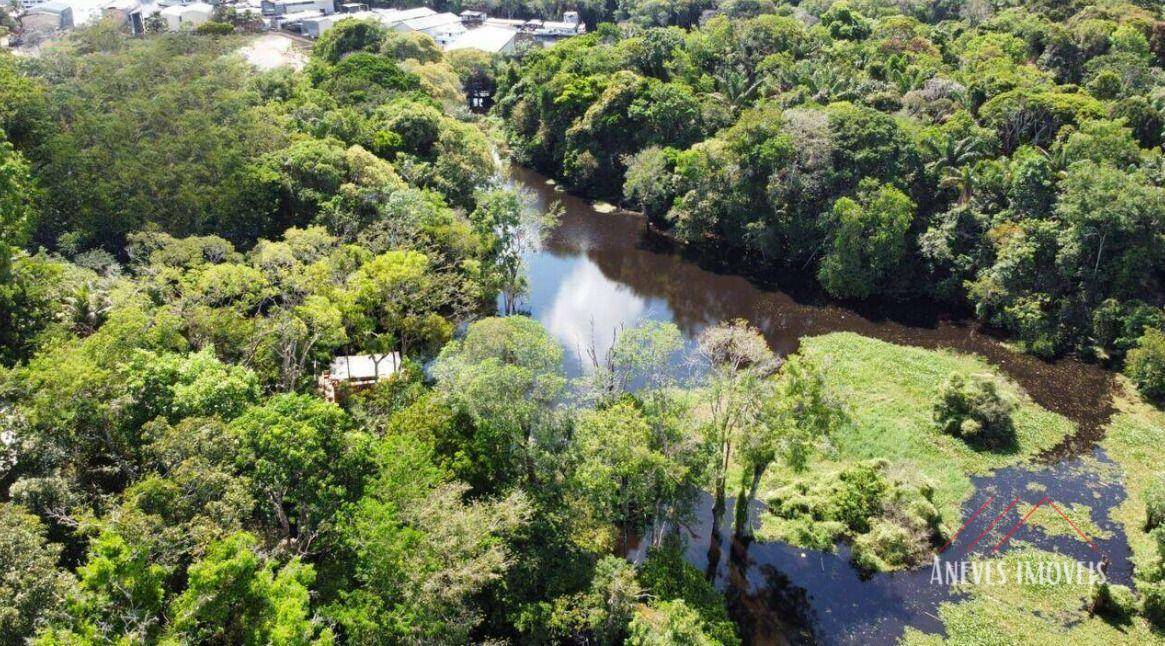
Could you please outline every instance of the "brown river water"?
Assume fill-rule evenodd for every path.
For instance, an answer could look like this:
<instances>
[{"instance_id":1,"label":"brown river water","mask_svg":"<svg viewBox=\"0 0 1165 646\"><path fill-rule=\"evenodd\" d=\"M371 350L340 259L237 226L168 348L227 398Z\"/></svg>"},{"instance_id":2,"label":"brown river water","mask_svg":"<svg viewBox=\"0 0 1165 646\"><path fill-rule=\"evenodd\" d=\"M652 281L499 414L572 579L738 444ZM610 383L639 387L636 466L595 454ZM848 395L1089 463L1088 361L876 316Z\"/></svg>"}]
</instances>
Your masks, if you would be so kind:
<instances>
[{"instance_id":1,"label":"brown river water","mask_svg":"<svg viewBox=\"0 0 1165 646\"><path fill-rule=\"evenodd\" d=\"M541 247L526 258L530 290L517 305L542 323L567 349L567 371L576 376L584 369L585 349L592 346L601 352L615 329L651 319L674 322L690 341L704 328L724 320L743 318L759 328L779 355L795 352L802 338L842 330L901 344L979 354L1019 384L1037 403L1076 422L1078 433L1031 465L1008 468L974 480L978 490L964 507L966 517L992 496L1004 499L1022 495L1036 481L1064 505L1079 501L1101 512L1125 498L1124 487L1081 463L1088 458L1109 463L1095 443L1111 413L1112 376L1098 366L1073 360L1047 362L1014 351L971 321L953 320L918 308L900 307L895 312L860 311L815 294L785 292L685 257L659 236L646 232L642 216L621 211L600 212L587 200L562 192L535 171L512 167L511 181L529 191L541 209L559 201L564 210L559 224ZM709 573L728 598L730 610L747 643L893 644L907 626L940 633L936 606L953 597L947 588L929 584L930 568L863 577L850 565L845 545L832 552L817 552L774 542L722 544L711 530L710 501L700 500L689 533L688 559ZM1096 544L1112 562L1109 577L1126 583L1131 577L1127 541L1120 526L1095 516L1093 520L1112 537ZM1046 537L1039 544L1083 560L1094 554L1090 547L1073 538ZM964 531L979 533L980 522Z\"/></svg>"}]
</instances>

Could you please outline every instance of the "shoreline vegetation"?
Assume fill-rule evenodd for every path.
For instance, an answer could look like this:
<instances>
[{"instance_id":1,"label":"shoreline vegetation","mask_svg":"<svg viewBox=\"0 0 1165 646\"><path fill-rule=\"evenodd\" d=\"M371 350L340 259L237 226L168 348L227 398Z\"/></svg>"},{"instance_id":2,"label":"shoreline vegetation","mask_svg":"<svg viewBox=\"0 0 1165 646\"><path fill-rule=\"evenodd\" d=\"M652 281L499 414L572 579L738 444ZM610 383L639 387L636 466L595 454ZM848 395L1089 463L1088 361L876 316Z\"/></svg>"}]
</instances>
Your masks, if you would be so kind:
<instances>
[{"instance_id":1,"label":"shoreline vegetation","mask_svg":"<svg viewBox=\"0 0 1165 646\"><path fill-rule=\"evenodd\" d=\"M888 474L889 482L882 489L883 499L868 503L879 510L891 503L915 507L923 522L912 528L916 532L933 522L937 527L914 540L942 543L961 523L961 506L975 491L969 476L984 475L998 468L1029 462L1076 431L1075 425L1064 417L1040 408L980 357L897 345L848 333L835 333L804 339L801 354L818 362L849 413L851 422L831 437L830 448L813 461L805 477L788 469L774 468L765 479L759 500L777 499L786 507L803 507L806 501L782 500L789 497L788 486L808 476L811 489L830 481L827 475L880 460L877 470ZM1020 402L1014 416L1016 443L998 451L970 446L965 441L942 432L933 421L932 410L943 382L953 374L968 376L986 374L999 382L1006 393ZM777 539L819 549L829 549L838 537L854 540L853 528L837 527L837 533L804 540L821 532L814 521L805 522L763 514L758 539ZM918 564L917 557L930 555L927 544L914 548L915 561L898 563L889 569ZM860 528L870 531L868 523L860 523Z\"/></svg>"}]
</instances>

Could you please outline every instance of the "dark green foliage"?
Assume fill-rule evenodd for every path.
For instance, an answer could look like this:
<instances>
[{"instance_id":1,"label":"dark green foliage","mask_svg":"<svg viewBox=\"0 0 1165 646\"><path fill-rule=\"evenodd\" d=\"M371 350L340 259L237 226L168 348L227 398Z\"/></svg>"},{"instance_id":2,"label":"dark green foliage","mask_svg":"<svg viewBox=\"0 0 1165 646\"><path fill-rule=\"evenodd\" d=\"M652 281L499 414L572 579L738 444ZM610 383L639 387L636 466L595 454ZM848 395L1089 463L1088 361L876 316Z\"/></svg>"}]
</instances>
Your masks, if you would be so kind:
<instances>
[{"instance_id":1,"label":"dark green foliage","mask_svg":"<svg viewBox=\"0 0 1165 646\"><path fill-rule=\"evenodd\" d=\"M211 36L223 36L232 34L235 30L235 26L228 22L220 22L211 20L199 25L194 30L196 34Z\"/></svg>"},{"instance_id":2,"label":"dark green foliage","mask_svg":"<svg viewBox=\"0 0 1165 646\"><path fill-rule=\"evenodd\" d=\"M118 252L126 234L152 223L169 232L181 235L214 231L241 242L271 231L270 204L263 202L252 164L261 153L279 147L287 135L257 108L258 98L246 88L249 72L242 61L222 54L239 44L231 39L205 39L190 35L171 35L160 38L124 42L117 53L94 57L85 66L76 66L66 51L49 52L32 69L53 91L53 101L38 132L38 141L26 153L35 162L46 199L46 214L37 230L36 241L54 246L64 234L81 249L100 246Z\"/></svg>"},{"instance_id":3,"label":"dark green foliage","mask_svg":"<svg viewBox=\"0 0 1165 646\"><path fill-rule=\"evenodd\" d=\"M551 174L573 189L608 199L619 196L681 242L729 258L741 251L750 269L812 276L831 295L847 298L937 299L956 307L973 306L979 321L1011 333L1025 350L1049 358L1072 352L1120 359L1147 320L1141 304L1158 305L1164 296L1160 236L1165 234L1165 190L1159 151L1163 120L1160 96L1161 9L1044 3L983 13L951 3L887 7L877 2L840 2L792 5L722 3L720 15L687 32L650 25L683 23L675 8L641 7L661 19L626 10L641 27L611 27L531 54L499 78L498 113L504 120L518 160ZM901 208L871 208L872 184L901 192Z\"/></svg>"},{"instance_id":4,"label":"dark green foliage","mask_svg":"<svg viewBox=\"0 0 1165 646\"><path fill-rule=\"evenodd\" d=\"M739 643L735 627L728 616L723 596L703 575L700 571L686 561L682 549L677 546L665 546L650 551L646 560L640 567L638 577L650 594L660 601L681 600L698 614L709 629L709 633L721 644L732 644Z\"/></svg>"},{"instance_id":5,"label":"dark green foliage","mask_svg":"<svg viewBox=\"0 0 1165 646\"><path fill-rule=\"evenodd\" d=\"M1165 401L1165 334L1158 329L1148 328L1138 341L1136 347L1129 351L1126 364L1126 373L1146 397L1155 401Z\"/></svg>"},{"instance_id":6,"label":"dark green foliage","mask_svg":"<svg viewBox=\"0 0 1165 646\"><path fill-rule=\"evenodd\" d=\"M972 375L968 377L954 372L944 383L934 407L934 416L936 423L942 431L960 438L974 446L997 450L1005 449L1015 442L1015 430L1011 417L1017 406L1011 398L1000 392L995 378L984 375Z\"/></svg>"},{"instance_id":7,"label":"dark green foliage","mask_svg":"<svg viewBox=\"0 0 1165 646\"><path fill-rule=\"evenodd\" d=\"M387 37L388 30L378 22L368 20L344 19L338 21L329 29L320 36L313 46L313 56L329 64L335 64L348 55L356 52L377 53Z\"/></svg>"}]
</instances>

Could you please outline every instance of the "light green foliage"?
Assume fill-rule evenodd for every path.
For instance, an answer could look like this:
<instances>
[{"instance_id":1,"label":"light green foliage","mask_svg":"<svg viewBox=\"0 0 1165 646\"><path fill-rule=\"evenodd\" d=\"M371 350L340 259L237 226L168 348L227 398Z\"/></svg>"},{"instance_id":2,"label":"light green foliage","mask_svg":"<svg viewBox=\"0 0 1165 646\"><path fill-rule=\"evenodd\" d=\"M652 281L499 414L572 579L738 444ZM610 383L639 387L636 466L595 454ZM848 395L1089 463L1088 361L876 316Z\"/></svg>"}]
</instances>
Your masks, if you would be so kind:
<instances>
[{"instance_id":1,"label":"light green foliage","mask_svg":"<svg viewBox=\"0 0 1165 646\"><path fill-rule=\"evenodd\" d=\"M680 598L676 600L654 603L639 609L629 627L629 634L626 643L637 646L678 646L682 645L709 646L725 643L715 638L706 622Z\"/></svg>"},{"instance_id":2,"label":"light green foliage","mask_svg":"<svg viewBox=\"0 0 1165 646\"><path fill-rule=\"evenodd\" d=\"M1160 478L1153 480L1144 493L1146 522L1145 520L1145 530L1152 530L1160 526L1165 523L1165 480Z\"/></svg>"},{"instance_id":3,"label":"light green foliage","mask_svg":"<svg viewBox=\"0 0 1165 646\"><path fill-rule=\"evenodd\" d=\"M630 531L640 530L649 523L656 509L656 501L673 483L683 479L684 465L675 463L663 453L664 447L655 441L650 425L640 410L629 402L621 402L604 409L586 412L577 419L574 431L574 443L579 453L579 463L574 473L575 481L583 498L592 505L597 516L611 521Z\"/></svg>"},{"instance_id":4,"label":"light green foliage","mask_svg":"<svg viewBox=\"0 0 1165 646\"><path fill-rule=\"evenodd\" d=\"M361 586L343 597L341 603L330 611L356 641L384 638L408 640L426 637L444 641L464 641L482 618L470 598L501 577L512 563L503 539L526 524L529 512L526 496L519 491L496 501L464 502L467 486L452 480L433 462L432 448L423 438L392 434L380 441L374 450L379 469L362 499L354 506L342 531L344 543L355 553L355 575Z\"/></svg>"},{"instance_id":5,"label":"light green foliage","mask_svg":"<svg viewBox=\"0 0 1165 646\"><path fill-rule=\"evenodd\" d=\"M870 571L884 571L915 565L926 559L932 541L939 536L940 514L933 501L934 491L931 485L918 477L902 473L890 473L885 462L868 462L845 467L833 473L801 476L770 494L767 499L769 513L762 518L762 535L822 550L830 550L838 540L852 541L852 556L856 565Z\"/></svg>"},{"instance_id":6,"label":"light green foliage","mask_svg":"<svg viewBox=\"0 0 1165 646\"><path fill-rule=\"evenodd\" d=\"M224 364L215 357L211 349L207 348L199 352L183 356L172 354L159 355L145 350L138 350L121 368L127 389L135 399L135 420L138 425L160 415L174 421L189 417L208 417L215 416L228 420L238 416L246 407L259 399L259 384L255 373L243 367Z\"/></svg>"},{"instance_id":7,"label":"light green foliage","mask_svg":"<svg viewBox=\"0 0 1165 646\"><path fill-rule=\"evenodd\" d=\"M555 425L552 420L553 406L565 386L562 370L563 349L538 323L526 317L513 316L501 318L486 318L471 324L464 338L446 345L433 368L440 390L447 394L456 407L470 416L477 428L478 441L494 446L497 473L506 474L504 483L523 472L528 483L536 478L536 459L542 448L555 444Z\"/></svg>"},{"instance_id":8,"label":"light green foliage","mask_svg":"<svg viewBox=\"0 0 1165 646\"><path fill-rule=\"evenodd\" d=\"M957 517L961 503L972 491L968 474L978 474L1025 459L1055 445L1074 430L1073 424L1061 416L1042 409L1020 393L1014 385L1002 380L997 371L979 357L900 346L847 333L836 333L803 340L801 354L829 366L830 385L846 403L851 423L840 426L831 437L833 452L818 456L808 464L811 473L836 463L842 467L859 460L884 459L924 478L934 487L933 501L944 520ZM1000 453L979 450L937 429L932 416L932 404L937 398L944 380L955 371L965 376L984 373L996 375L1003 392L1020 403L1013 416L1018 446L1014 452ZM788 469L774 467L771 476L785 478L793 475Z\"/></svg>"},{"instance_id":9,"label":"light green foliage","mask_svg":"<svg viewBox=\"0 0 1165 646\"><path fill-rule=\"evenodd\" d=\"M680 601L697 613L704 625L703 630L719 644L732 645L739 642L735 627L729 617L722 594L704 577L703 573L686 561L683 552L672 545L650 550L647 559L640 567L639 578L655 602Z\"/></svg>"},{"instance_id":10,"label":"light green foliage","mask_svg":"<svg viewBox=\"0 0 1165 646\"><path fill-rule=\"evenodd\" d=\"M762 417L771 382L767 379L779 364L767 342L757 329L745 321L737 320L719 324L705 330L698 339L698 354L707 367L706 383L702 395L706 418L703 430L707 441L713 448L714 458L710 471L714 498L714 522L717 526L725 509L728 472L732 465L733 451L750 435L766 432Z\"/></svg>"},{"instance_id":11,"label":"light green foliage","mask_svg":"<svg viewBox=\"0 0 1165 646\"><path fill-rule=\"evenodd\" d=\"M103 532L92 542L86 563L78 569L79 581L76 596L70 601L67 619L37 638L44 644L72 643L76 640L92 639L111 642L144 642L158 637L164 606L164 580L169 573L167 568L152 562L150 553L145 545L130 543L117 533Z\"/></svg>"},{"instance_id":12,"label":"light green foliage","mask_svg":"<svg viewBox=\"0 0 1165 646\"><path fill-rule=\"evenodd\" d=\"M309 614L309 587L315 580L314 567L302 563L296 558L281 566L257 552L258 543L254 536L241 531L211 546L204 558L189 568L187 589L171 603L172 622L168 636L183 642L292 645L331 644L333 639L330 629L321 627Z\"/></svg>"}]
</instances>

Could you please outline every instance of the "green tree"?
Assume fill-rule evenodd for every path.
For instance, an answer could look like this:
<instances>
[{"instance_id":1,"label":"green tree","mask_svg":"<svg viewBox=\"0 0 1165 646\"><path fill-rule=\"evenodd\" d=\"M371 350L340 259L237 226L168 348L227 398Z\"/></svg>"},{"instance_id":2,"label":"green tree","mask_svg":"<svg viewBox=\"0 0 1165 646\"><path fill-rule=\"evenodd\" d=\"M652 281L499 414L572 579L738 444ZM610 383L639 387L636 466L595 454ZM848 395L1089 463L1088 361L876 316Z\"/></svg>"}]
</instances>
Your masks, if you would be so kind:
<instances>
[{"instance_id":1,"label":"green tree","mask_svg":"<svg viewBox=\"0 0 1165 646\"><path fill-rule=\"evenodd\" d=\"M253 407L231 423L230 430L239 443L236 463L239 470L251 479L267 519L271 522L281 548L295 554L311 553L315 540L332 529L337 511L346 503L358 498L366 469L366 437L354 430L347 415L335 405L307 395L287 394L273 397L261 405Z\"/></svg>"},{"instance_id":2,"label":"green tree","mask_svg":"<svg viewBox=\"0 0 1165 646\"><path fill-rule=\"evenodd\" d=\"M885 291L903 277L895 274L904 270L908 243L907 235L913 220L915 205L908 197L895 187L867 179L862 181L858 202L844 197L835 202L832 212L833 232L827 250L818 270L818 278L829 293L841 298L865 298Z\"/></svg>"},{"instance_id":3,"label":"green tree","mask_svg":"<svg viewBox=\"0 0 1165 646\"><path fill-rule=\"evenodd\" d=\"M62 627L53 627L38 637L38 642L46 644L65 644L88 639L109 642L146 642L157 638L162 627L166 578L170 573L168 568L154 562L147 546L128 542L117 533L104 531L93 541L85 564L78 568L79 580L77 593L69 605L69 618Z\"/></svg>"},{"instance_id":4,"label":"green tree","mask_svg":"<svg viewBox=\"0 0 1165 646\"><path fill-rule=\"evenodd\" d=\"M333 638L330 629L320 626L310 614L309 589L315 579L314 569L296 558L281 566L257 552L259 541L252 535L241 531L211 546L204 557L189 568L187 589L170 604L171 623L167 636L186 643L226 643L251 645L268 644L293 645L332 644Z\"/></svg>"},{"instance_id":5,"label":"green tree","mask_svg":"<svg viewBox=\"0 0 1165 646\"><path fill-rule=\"evenodd\" d=\"M1158 329L1148 328L1135 346L1127 355L1125 372L1147 398L1156 402L1165 401L1165 335Z\"/></svg>"},{"instance_id":6,"label":"green tree","mask_svg":"<svg viewBox=\"0 0 1165 646\"><path fill-rule=\"evenodd\" d=\"M778 366L779 362L758 330L742 320L719 324L704 331L698 341L699 355L707 371L704 401L708 416L705 431L709 442L714 448L714 461L711 470L714 500L713 513L713 527L719 528L726 506L727 476L735 458L734 451L748 436L758 432L767 389L767 379Z\"/></svg>"},{"instance_id":7,"label":"green tree","mask_svg":"<svg viewBox=\"0 0 1165 646\"><path fill-rule=\"evenodd\" d=\"M335 64L347 55L358 52L377 53L389 35L389 31L377 21L346 18L338 21L330 28L320 35L312 48L312 56L330 64Z\"/></svg>"},{"instance_id":8,"label":"green tree","mask_svg":"<svg viewBox=\"0 0 1165 646\"><path fill-rule=\"evenodd\" d=\"M375 454L379 468L364 497L355 504L341 531L355 558L354 571L359 587L343 594L340 603L329 610L353 641L372 643L421 640L460 642L469 639L470 631L483 619L471 599L488 585L497 582L513 561L504 541L526 523L529 512L525 495L517 492L496 500L464 501L467 486L452 480L434 463L432 445L406 428L385 437L376 445Z\"/></svg>"},{"instance_id":9,"label":"green tree","mask_svg":"<svg viewBox=\"0 0 1165 646\"><path fill-rule=\"evenodd\" d=\"M496 486L505 486L520 472L529 486L538 482L537 460L551 448L557 446L558 423L554 418L554 407L565 386L562 364L563 349L537 322L523 316L480 319L470 325L464 338L450 343L442 350L433 369L440 390L473 420L482 442L493 445L496 464L488 466L497 476Z\"/></svg>"},{"instance_id":10,"label":"green tree","mask_svg":"<svg viewBox=\"0 0 1165 646\"><path fill-rule=\"evenodd\" d=\"M783 362L760 415L758 429L742 438L738 458L744 467L737 498L735 531L739 536L751 536L750 510L756 499L761 480L769 465L779 459L797 471L804 469L812 451L822 446L848 419L841 401L828 385L823 367L813 360L795 354Z\"/></svg>"}]
</instances>

